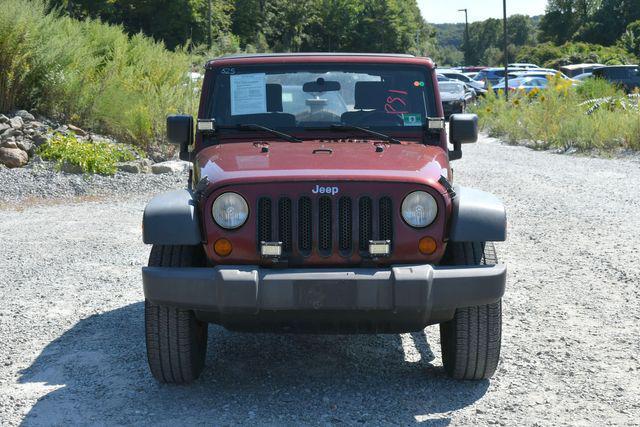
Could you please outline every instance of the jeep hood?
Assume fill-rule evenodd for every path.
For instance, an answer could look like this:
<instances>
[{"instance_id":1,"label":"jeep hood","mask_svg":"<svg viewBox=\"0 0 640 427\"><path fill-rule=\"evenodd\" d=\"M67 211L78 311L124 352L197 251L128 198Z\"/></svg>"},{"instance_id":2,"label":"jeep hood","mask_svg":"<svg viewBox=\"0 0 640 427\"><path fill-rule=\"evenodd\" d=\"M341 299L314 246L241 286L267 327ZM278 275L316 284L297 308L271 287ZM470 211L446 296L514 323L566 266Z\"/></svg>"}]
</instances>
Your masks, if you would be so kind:
<instances>
[{"instance_id":1,"label":"jeep hood","mask_svg":"<svg viewBox=\"0 0 640 427\"><path fill-rule=\"evenodd\" d=\"M442 148L435 146L427 146L413 142L404 142L400 144L392 144L359 140L323 140L298 143L282 142L229 142L208 147L200 151L197 156L195 178L206 176L212 184L218 187L223 185L254 182L293 181L297 180L310 181L332 181L337 180L360 181L383 181L410 182L424 184L434 184L442 175L449 178L447 170L448 160Z\"/></svg>"}]
</instances>

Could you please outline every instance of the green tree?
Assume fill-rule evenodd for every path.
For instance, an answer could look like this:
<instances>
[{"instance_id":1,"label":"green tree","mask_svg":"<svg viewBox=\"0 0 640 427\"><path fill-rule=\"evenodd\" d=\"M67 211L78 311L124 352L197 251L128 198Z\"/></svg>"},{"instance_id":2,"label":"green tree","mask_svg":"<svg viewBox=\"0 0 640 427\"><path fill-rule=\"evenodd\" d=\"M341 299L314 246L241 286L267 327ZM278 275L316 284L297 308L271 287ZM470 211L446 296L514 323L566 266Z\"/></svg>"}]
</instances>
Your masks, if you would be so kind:
<instances>
[{"instance_id":1,"label":"green tree","mask_svg":"<svg viewBox=\"0 0 640 427\"><path fill-rule=\"evenodd\" d=\"M620 46L640 58L640 20L637 20L628 25L619 42Z\"/></svg>"},{"instance_id":2,"label":"green tree","mask_svg":"<svg viewBox=\"0 0 640 427\"><path fill-rule=\"evenodd\" d=\"M208 36L208 0L52 0L51 5L78 19L90 17L100 19L107 22L122 25L129 34L135 34L141 32L165 43L168 47L173 48L185 44L189 41L195 44L205 43ZM231 18L235 3L231 0L212 0L212 35L214 39L229 33L231 28Z\"/></svg>"}]
</instances>

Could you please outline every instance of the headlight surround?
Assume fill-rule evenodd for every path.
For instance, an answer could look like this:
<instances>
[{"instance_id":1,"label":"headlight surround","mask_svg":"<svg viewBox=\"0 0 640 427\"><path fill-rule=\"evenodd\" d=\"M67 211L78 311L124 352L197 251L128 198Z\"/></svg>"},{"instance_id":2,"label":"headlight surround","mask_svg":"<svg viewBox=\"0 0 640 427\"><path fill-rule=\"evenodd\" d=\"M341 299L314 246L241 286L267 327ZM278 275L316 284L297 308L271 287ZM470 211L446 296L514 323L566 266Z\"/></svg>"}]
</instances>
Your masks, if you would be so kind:
<instances>
[{"instance_id":1,"label":"headlight surround","mask_svg":"<svg viewBox=\"0 0 640 427\"><path fill-rule=\"evenodd\" d=\"M245 199L237 193L227 192L217 197L212 206L212 215L215 222L221 227L227 229L236 229L244 225L248 217L249 213L248 205Z\"/></svg>"},{"instance_id":2,"label":"headlight surround","mask_svg":"<svg viewBox=\"0 0 640 427\"><path fill-rule=\"evenodd\" d=\"M433 223L437 216L438 210L437 203L434 197L428 193L423 191L414 191L405 197L401 209L401 213L403 218L407 224L415 228L423 228Z\"/></svg>"}]
</instances>

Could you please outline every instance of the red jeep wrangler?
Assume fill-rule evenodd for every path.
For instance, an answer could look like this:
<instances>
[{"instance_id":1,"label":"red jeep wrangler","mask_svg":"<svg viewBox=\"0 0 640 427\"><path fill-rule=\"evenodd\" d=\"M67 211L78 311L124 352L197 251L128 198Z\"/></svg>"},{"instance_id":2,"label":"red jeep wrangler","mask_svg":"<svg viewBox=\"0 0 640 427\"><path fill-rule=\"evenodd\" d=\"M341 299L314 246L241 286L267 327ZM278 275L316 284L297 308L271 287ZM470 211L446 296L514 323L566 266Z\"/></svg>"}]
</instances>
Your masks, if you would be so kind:
<instances>
[{"instance_id":1,"label":"red jeep wrangler","mask_svg":"<svg viewBox=\"0 0 640 427\"><path fill-rule=\"evenodd\" d=\"M196 379L203 368L207 343L207 325L210 321L232 330L331 333L399 333L419 331L432 324L440 324L443 363L447 374L456 379L482 379L492 377L498 363L501 337L501 299L505 290L506 268L497 262L493 242L506 240L506 215L502 203L489 193L453 185L450 161L461 157L461 144L477 141L477 116L467 114L451 115L449 129L450 151L433 61L406 55L347 54L279 54L224 57L207 63L196 127L191 116L170 116L167 121L168 141L180 146L180 157L194 162L188 188L159 195L148 204L144 213L143 242L153 245L148 266L143 269L147 353L151 371L160 382L185 383Z\"/></svg>"}]
</instances>

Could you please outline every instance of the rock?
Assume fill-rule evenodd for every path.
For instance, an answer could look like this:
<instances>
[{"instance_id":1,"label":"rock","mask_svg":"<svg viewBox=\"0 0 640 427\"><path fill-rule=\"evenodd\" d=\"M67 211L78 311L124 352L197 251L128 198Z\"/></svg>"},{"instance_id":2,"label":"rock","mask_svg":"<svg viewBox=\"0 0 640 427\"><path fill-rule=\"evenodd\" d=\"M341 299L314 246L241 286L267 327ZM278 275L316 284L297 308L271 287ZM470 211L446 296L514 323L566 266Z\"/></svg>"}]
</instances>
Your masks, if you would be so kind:
<instances>
[{"instance_id":1,"label":"rock","mask_svg":"<svg viewBox=\"0 0 640 427\"><path fill-rule=\"evenodd\" d=\"M190 162L175 160L153 164L151 168L152 173L156 174L175 173L180 173L185 172L191 166Z\"/></svg>"},{"instance_id":2,"label":"rock","mask_svg":"<svg viewBox=\"0 0 640 427\"><path fill-rule=\"evenodd\" d=\"M18 148L18 147L14 138L12 136L11 138L5 139L3 139L0 143L0 147L7 148Z\"/></svg>"},{"instance_id":3,"label":"rock","mask_svg":"<svg viewBox=\"0 0 640 427\"><path fill-rule=\"evenodd\" d=\"M28 156L26 152L17 148L6 148L2 147L4 148L0 148L0 163L1 163L10 168L14 168L21 167L27 164L28 160Z\"/></svg>"},{"instance_id":4,"label":"rock","mask_svg":"<svg viewBox=\"0 0 640 427\"><path fill-rule=\"evenodd\" d=\"M142 168L140 163L137 161L132 161L128 162L123 162L117 163L116 167L120 171L128 173L132 173L137 174L142 172Z\"/></svg>"},{"instance_id":5,"label":"rock","mask_svg":"<svg viewBox=\"0 0 640 427\"><path fill-rule=\"evenodd\" d=\"M28 153L32 157L34 153L34 145L32 141L28 139L17 139L15 143L16 143L17 147Z\"/></svg>"},{"instance_id":6,"label":"rock","mask_svg":"<svg viewBox=\"0 0 640 427\"><path fill-rule=\"evenodd\" d=\"M25 125L30 128L35 129L42 131L45 131L47 128L48 127L44 124L38 121L33 121Z\"/></svg>"},{"instance_id":7,"label":"rock","mask_svg":"<svg viewBox=\"0 0 640 427\"><path fill-rule=\"evenodd\" d=\"M36 119L35 118L32 114L25 110L20 110L16 112L15 115L23 119L23 121L28 122L34 121Z\"/></svg>"},{"instance_id":8,"label":"rock","mask_svg":"<svg viewBox=\"0 0 640 427\"><path fill-rule=\"evenodd\" d=\"M61 163L60 169L63 173L64 172L72 174L82 174L83 172L81 166L65 161Z\"/></svg>"},{"instance_id":9,"label":"rock","mask_svg":"<svg viewBox=\"0 0 640 427\"><path fill-rule=\"evenodd\" d=\"M0 123L4 124L8 124L10 123L10 119L7 116L0 114Z\"/></svg>"},{"instance_id":10,"label":"rock","mask_svg":"<svg viewBox=\"0 0 640 427\"><path fill-rule=\"evenodd\" d=\"M0 134L1 134L7 130L12 128L11 127L9 124L3 123L0 122Z\"/></svg>"},{"instance_id":11,"label":"rock","mask_svg":"<svg viewBox=\"0 0 640 427\"><path fill-rule=\"evenodd\" d=\"M11 138L22 136L22 131L18 129L14 128L10 128L4 132L0 135L0 139L5 140Z\"/></svg>"},{"instance_id":12,"label":"rock","mask_svg":"<svg viewBox=\"0 0 640 427\"><path fill-rule=\"evenodd\" d=\"M70 124L66 126L68 129L77 135L82 136L87 136L87 132L80 128Z\"/></svg>"},{"instance_id":13,"label":"rock","mask_svg":"<svg viewBox=\"0 0 640 427\"><path fill-rule=\"evenodd\" d=\"M36 147L39 147L44 144L48 141L48 139L47 135L40 134L36 134L32 136L31 139Z\"/></svg>"},{"instance_id":14,"label":"rock","mask_svg":"<svg viewBox=\"0 0 640 427\"><path fill-rule=\"evenodd\" d=\"M22 129L24 122L22 118L18 116L17 116L10 119L10 125L15 129Z\"/></svg>"}]
</instances>

